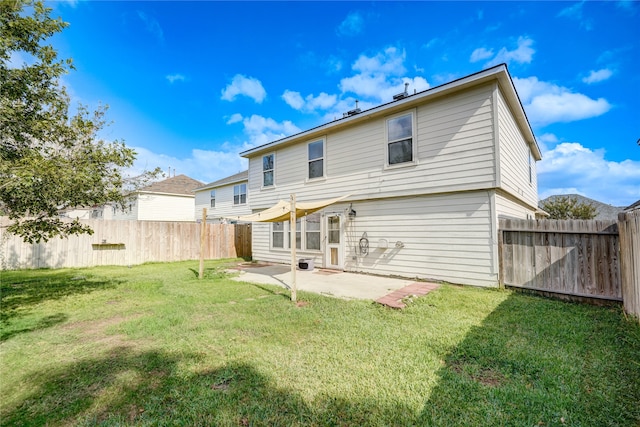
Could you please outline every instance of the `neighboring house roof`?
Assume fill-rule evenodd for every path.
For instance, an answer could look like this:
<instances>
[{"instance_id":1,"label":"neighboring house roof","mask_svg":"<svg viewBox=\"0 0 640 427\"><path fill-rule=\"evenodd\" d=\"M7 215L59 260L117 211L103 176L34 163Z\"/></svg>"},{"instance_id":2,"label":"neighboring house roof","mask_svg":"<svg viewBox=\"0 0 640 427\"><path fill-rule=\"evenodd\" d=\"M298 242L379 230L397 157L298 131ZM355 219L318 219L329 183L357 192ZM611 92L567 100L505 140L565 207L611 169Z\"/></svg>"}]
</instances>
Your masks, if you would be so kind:
<instances>
[{"instance_id":1,"label":"neighboring house roof","mask_svg":"<svg viewBox=\"0 0 640 427\"><path fill-rule=\"evenodd\" d=\"M640 209L640 200L637 201L629 206L624 208L624 211L630 211L638 209Z\"/></svg>"},{"instance_id":2,"label":"neighboring house roof","mask_svg":"<svg viewBox=\"0 0 640 427\"><path fill-rule=\"evenodd\" d=\"M590 198L577 194L567 194L563 195L553 195L539 201L540 208L546 201L552 201L559 197L565 197L574 198L581 204L592 204L597 210L596 220L618 220L618 213L622 212L626 209L623 207L618 207L606 204Z\"/></svg>"},{"instance_id":3,"label":"neighboring house roof","mask_svg":"<svg viewBox=\"0 0 640 427\"><path fill-rule=\"evenodd\" d=\"M302 138L310 138L324 134L329 131L359 124L376 117L387 115L405 109L413 107L426 101L435 99L481 84L497 80L515 119L536 160L541 160L541 153L530 126L529 122L510 75L506 64L500 64L493 67L461 78L393 101L367 110L361 111L305 131L239 153L243 157L250 157L273 150L278 147L296 143Z\"/></svg>"},{"instance_id":4,"label":"neighboring house roof","mask_svg":"<svg viewBox=\"0 0 640 427\"><path fill-rule=\"evenodd\" d=\"M203 183L187 176L183 174L181 174L149 185L140 189L139 192L148 193L158 193L182 195L194 195L195 189L198 187L202 186Z\"/></svg>"},{"instance_id":5,"label":"neighboring house roof","mask_svg":"<svg viewBox=\"0 0 640 427\"><path fill-rule=\"evenodd\" d=\"M195 189L197 191L203 190L220 187L224 185L240 182L248 180L248 170L246 170L233 175L232 175L210 183Z\"/></svg>"}]
</instances>

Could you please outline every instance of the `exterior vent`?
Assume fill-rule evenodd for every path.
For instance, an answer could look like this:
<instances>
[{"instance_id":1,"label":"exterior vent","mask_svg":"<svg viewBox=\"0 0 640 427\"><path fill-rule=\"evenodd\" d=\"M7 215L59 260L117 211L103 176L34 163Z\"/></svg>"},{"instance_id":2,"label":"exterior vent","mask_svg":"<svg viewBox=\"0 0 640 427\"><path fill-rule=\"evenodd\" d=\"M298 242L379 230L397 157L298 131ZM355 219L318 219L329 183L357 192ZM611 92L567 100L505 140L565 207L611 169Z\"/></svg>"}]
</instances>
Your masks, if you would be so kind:
<instances>
[{"instance_id":1,"label":"exterior vent","mask_svg":"<svg viewBox=\"0 0 640 427\"><path fill-rule=\"evenodd\" d=\"M396 101L404 98L408 96L409 96L408 91L408 89L409 83L405 83L405 89L403 93L400 93L393 96L393 100Z\"/></svg>"},{"instance_id":2,"label":"exterior vent","mask_svg":"<svg viewBox=\"0 0 640 427\"><path fill-rule=\"evenodd\" d=\"M345 113L343 113L343 118L345 117L349 117L357 114L361 112L361 110L362 109L358 108L358 100L355 101L356 104L356 108Z\"/></svg>"}]
</instances>

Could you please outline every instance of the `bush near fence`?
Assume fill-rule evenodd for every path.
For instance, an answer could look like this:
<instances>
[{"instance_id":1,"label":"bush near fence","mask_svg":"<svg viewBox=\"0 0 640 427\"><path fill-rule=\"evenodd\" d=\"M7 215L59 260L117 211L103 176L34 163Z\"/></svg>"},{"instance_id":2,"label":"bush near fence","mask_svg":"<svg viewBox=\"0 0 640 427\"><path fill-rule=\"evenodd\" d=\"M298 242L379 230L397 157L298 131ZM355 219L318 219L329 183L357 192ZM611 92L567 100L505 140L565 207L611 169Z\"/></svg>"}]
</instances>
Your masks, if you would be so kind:
<instances>
[{"instance_id":1,"label":"bush near fence","mask_svg":"<svg viewBox=\"0 0 640 427\"><path fill-rule=\"evenodd\" d=\"M200 259L200 232L203 224L184 222L121 221L96 220L81 220L95 231L93 235L82 235L51 239L47 242L32 244L25 243L17 236L6 233L5 228L10 222L4 217L0 222L0 265L2 269L86 267L105 265L133 265L148 262L167 262ZM205 237L204 259L232 258L241 257L246 258L251 256L251 224L204 224Z\"/></svg>"}]
</instances>

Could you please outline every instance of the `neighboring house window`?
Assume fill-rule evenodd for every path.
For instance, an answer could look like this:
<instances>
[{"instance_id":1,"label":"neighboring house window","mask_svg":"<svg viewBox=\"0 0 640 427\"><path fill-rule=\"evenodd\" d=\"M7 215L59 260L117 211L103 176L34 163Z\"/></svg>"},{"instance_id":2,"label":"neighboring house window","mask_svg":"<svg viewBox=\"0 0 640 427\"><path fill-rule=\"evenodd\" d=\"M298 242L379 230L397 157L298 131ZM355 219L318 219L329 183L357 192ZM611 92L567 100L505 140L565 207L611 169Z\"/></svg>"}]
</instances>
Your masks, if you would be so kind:
<instances>
[{"instance_id":1,"label":"neighboring house window","mask_svg":"<svg viewBox=\"0 0 640 427\"><path fill-rule=\"evenodd\" d=\"M215 208L216 196L216 192L215 190L211 190L210 193L210 206L211 208Z\"/></svg>"},{"instance_id":2,"label":"neighboring house window","mask_svg":"<svg viewBox=\"0 0 640 427\"><path fill-rule=\"evenodd\" d=\"M234 186L234 205L242 204L246 204L246 184L239 184Z\"/></svg>"},{"instance_id":3,"label":"neighboring house window","mask_svg":"<svg viewBox=\"0 0 640 427\"><path fill-rule=\"evenodd\" d=\"M305 216L305 220L306 231L305 234L305 248L308 250L320 250L320 222L321 218L319 213L316 213Z\"/></svg>"},{"instance_id":4,"label":"neighboring house window","mask_svg":"<svg viewBox=\"0 0 640 427\"><path fill-rule=\"evenodd\" d=\"M263 187L274 186L274 154L271 154L263 156Z\"/></svg>"},{"instance_id":5,"label":"neighboring house window","mask_svg":"<svg viewBox=\"0 0 640 427\"><path fill-rule=\"evenodd\" d=\"M284 241L284 222L274 222L272 225L272 247L277 248L285 248Z\"/></svg>"},{"instance_id":6,"label":"neighboring house window","mask_svg":"<svg viewBox=\"0 0 640 427\"><path fill-rule=\"evenodd\" d=\"M324 176L324 140L318 140L308 144L308 178L310 179L322 177Z\"/></svg>"},{"instance_id":7,"label":"neighboring house window","mask_svg":"<svg viewBox=\"0 0 640 427\"><path fill-rule=\"evenodd\" d=\"M389 165L401 164L414 161L413 120L413 113L408 113L387 120L387 160Z\"/></svg>"},{"instance_id":8,"label":"neighboring house window","mask_svg":"<svg viewBox=\"0 0 640 427\"><path fill-rule=\"evenodd\" d=\"M533 181L533 167L532 156L529 152L528 158L529 174L529 181L532 185Z\"/></svg>"}]
</instances>

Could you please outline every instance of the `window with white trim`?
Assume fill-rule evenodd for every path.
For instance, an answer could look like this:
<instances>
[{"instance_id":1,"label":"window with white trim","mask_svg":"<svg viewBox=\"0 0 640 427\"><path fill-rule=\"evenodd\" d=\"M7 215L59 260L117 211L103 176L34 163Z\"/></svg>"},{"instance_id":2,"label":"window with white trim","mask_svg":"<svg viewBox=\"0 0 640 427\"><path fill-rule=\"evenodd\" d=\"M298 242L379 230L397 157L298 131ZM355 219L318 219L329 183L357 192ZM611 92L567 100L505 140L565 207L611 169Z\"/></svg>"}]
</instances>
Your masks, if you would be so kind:
<instances>
[{"instance_id":1,"label":"window with white trim","mask_svg":"<svg viewBox=\"0 0 640 427\"><path fill-rule=\"evenodd\" d=\"M247 195L246 184L242 183L244 184L239 184L234 186L234 205L245 204L246 204L246 199Z\"/></svg>"},{"instance_id":2,"label":"window with white trim","mask_svg":"<svg viewBox=\"0 0 640 427\"><path fill-rule=\"evenodd\" d=\"M263 176L263 187L268 187L274 185L274 174L275 158L274 153L263 156L262 160Z\"/></svg>"},{"instance_id":3,"label":"window with white trim","mask_svg":"<svg viewBox=\"0 0 640 427\"><path fill-rule=\"evenodd\" d=\"M210 193L210 206L211 208L215 208L216 196L216 192L215 190L211 190Z\"/></svg>"},{"instance_id":4,"label":"window with white trim","mask_svg":"<svg viewBox=\"0 0 640 427\"><path fill-rule=\"evenodd\" d=\"M313 251L320 251L321 241L321 218L320 213L315 213L296 219L296 248L300 250ZM283 222L274 222L271 226L271 247L277 249L290 249L290 244L291 234L289 221Z\"/></svg>"},{"instance_id":5,"label":"window with white trim","mask_svg":"<svg viewBox=\"0 0 640 427\"><path fill-rule=\"evenodd\" d=\"M316 213L305 216L305 250L320 250L321 234L320 223L321 225L321 218L320 213Z\"/></svg>"},{"instance_id":6,"label":"window with white trim","mask_svg":"<svg viewBox=\"0 0 640 427\"><path fill-rule=\"evenodd\" d=\"M324 177L324 140L321 139L308 144L308 179L319 178Z\"/></svg>"},{"instance_id":7,"label":"window with white trim","mask_svg":"<svg viewBox=\"0 0 640 427\"><path fill-rule=\"evenodd\" d=\"M413 113L407 113L393 117L387 120L387 165L393 165L414 162L415 156Z\"/></svg>"},{"instance_id":8,"label":"window with white trim","mask_svg":"<svg viewBox=\"0 0 640 427\"><path fill-rule=\"evenodd\" d=\"M284 237L285 222L272 222L272 248L281 248L283 249L289 245L285 246Z\"/></svg>"}]
</instances>

